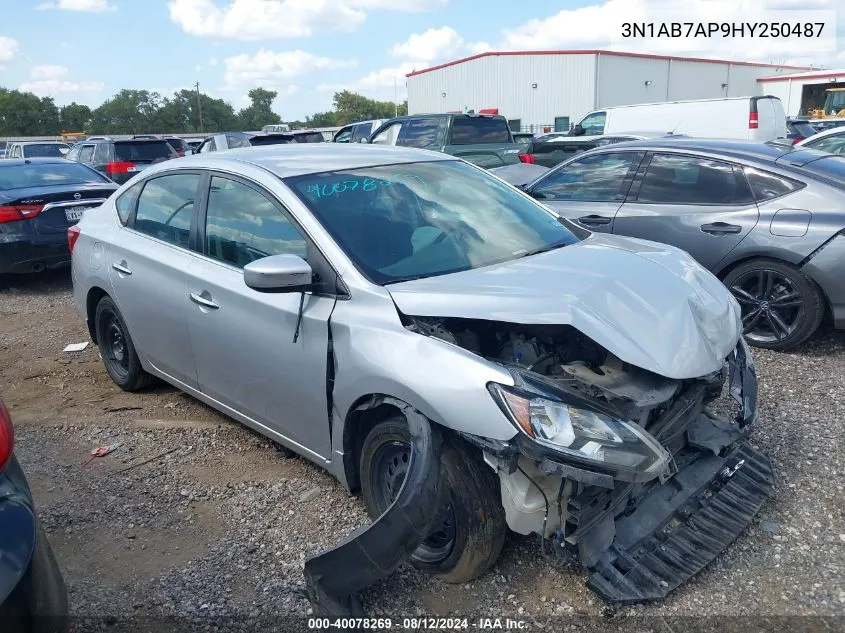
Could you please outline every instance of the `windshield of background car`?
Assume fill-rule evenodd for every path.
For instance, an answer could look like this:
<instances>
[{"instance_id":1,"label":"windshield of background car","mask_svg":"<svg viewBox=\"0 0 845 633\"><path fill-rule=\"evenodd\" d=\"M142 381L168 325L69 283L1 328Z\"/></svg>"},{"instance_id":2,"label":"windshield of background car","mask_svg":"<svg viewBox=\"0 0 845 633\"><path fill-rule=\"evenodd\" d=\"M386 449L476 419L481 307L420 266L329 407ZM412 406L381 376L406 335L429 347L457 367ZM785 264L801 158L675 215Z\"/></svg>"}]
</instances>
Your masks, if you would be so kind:
<instances>
[{"instance_id":1,"label":"windshield of background car","mask_svg":"<svg viewBox=\"0 0 845 633\"><path fill-rule=\"evenodd\" d=\"M504 118L479 116L480 117L458 116L453 121L451 135L451 145L485 144L507 144L511 142L510 134L507 122Z\"/></svg>"},{"instance_id":2,"label":"windshield of background car","mask_svg":"<svg viewBox=\"0 0 845 633\"><path fill-rule=\"evenodd\" d=\"M88 183L107 183L112 182L97 172L77 162L67 161L68 162L19 164L6 166L0 165L0 190L19 189L23 188L62 185L76 185Z\"/></svg>"},{"instance_id":3,"label":"windshield of background car","mask_svg":"<svg viewBox=\"0 0 845 633\"><path fill-rule=\"evenodd\" d=\"M173 158L176 154L166 140L151 141L138 140L136 141L122 141L114 143L114 148L115 160L119 162L132 162L149 163L159 160Z\"/></svg>"},{"instance_id":4,"label":"windshield of background car","mask_svg":"<svg viewBox=\"0 0 845 633\"><path fill-rule=\"evenodd\" d=\"M69 149L66 145L55 143L46 143L42 144L29 144L23 146L23 158L29 158L42 157L59 158L65 155L61 150L62 149L68 150Z\"/></svg>"},{"instance_id":5,"label":"windshield of background car","mask_svg":"<svg viewBox=\"0 0 845 633\"><path fill-rule=\"evenodd\" d=\"M511 260L534 253L575 243L579 238L542 206L483 171L458 161L437 161L362 168L300 176L286 181L361 271L374 283L383 284L468 270Z\"/></svg>"}]
</instances>

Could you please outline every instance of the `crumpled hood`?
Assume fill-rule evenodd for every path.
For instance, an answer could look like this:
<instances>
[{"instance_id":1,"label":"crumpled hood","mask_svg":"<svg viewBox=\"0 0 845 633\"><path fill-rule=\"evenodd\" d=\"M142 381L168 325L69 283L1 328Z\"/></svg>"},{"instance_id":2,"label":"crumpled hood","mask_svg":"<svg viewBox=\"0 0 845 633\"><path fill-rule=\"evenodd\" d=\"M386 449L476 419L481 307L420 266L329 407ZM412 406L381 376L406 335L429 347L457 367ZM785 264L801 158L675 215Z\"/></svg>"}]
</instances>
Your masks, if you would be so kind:
<instances>
[{"instance_id":1,"label":"crumpled hood","mask_svg":"<svg viewBox=\"0 0 845 633\"><path fill-rule=\"evenodd\" d=\"M534 256L483 268L385 286L401 312L413 316L469 318L523 324L569 324L627 363L675 379L695 378L720 369L742 334L739 305L722 283L683 251L670 246L633 238L596 234L578 243Z\"/></svg>"}]
</instances>

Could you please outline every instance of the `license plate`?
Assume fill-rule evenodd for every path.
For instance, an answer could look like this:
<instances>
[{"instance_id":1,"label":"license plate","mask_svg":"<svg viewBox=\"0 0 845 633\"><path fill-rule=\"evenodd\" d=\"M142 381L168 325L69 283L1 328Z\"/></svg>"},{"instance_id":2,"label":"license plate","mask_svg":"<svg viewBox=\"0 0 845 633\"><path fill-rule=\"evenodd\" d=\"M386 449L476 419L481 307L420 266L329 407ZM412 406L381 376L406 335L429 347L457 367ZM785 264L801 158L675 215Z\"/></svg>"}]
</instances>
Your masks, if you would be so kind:
<instances>
[{"instance_id":1,"label":"license plate","mask_svg":"<svg viewBox=\"0 0 845 633\"><path fill-rule=\"evenodd\" d=\"M75 222L80 220L83 216L84 212L91 207L82 206L77 207L73 207L65 210L65 214L67 221L71 222Z\"/></svg>"}]
</instances>

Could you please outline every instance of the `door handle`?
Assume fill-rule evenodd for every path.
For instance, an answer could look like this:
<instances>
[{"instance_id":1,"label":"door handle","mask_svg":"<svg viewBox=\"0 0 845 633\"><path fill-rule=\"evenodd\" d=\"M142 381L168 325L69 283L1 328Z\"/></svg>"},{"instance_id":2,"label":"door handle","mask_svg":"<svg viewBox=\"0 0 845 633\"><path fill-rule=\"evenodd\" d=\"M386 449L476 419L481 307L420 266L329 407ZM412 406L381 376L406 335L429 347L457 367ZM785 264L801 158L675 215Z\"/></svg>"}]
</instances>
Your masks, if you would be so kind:
<instances>
[{"instance_id":1,"label":"door handle","mask_svg":"<svg viewBox=\"0 0 845 633\"><path fill-rule=\"evenodd\" d=\"M592 226L607 225L611 223L612 219L608 217L597 215L589 215L578 218L578 222L585 225Z\"/></svg>"},{"instance_id":2,"label":"door handle","mask_svg":"<svg viewBox=\"0 0 845 633\"><path fill-rule=\"evenodd\" d=\"M125 275L131 275L132 271L128 268L125 261L118 263L113 263L112 266L113 269L118 272Z\"/></svg>"},{"instance_id":3,"label":"door handle","mask_svg":"<svg viewBox=\"0 0 845 633\"><path fill-rule=\"evenodd\" d=\"M212 309L218 309L219 305L211 299L196 293L190 293L189 298L194 302L204 307Z\"/></svg>"},{"instance_id":4,"label":"door handle","mask_svg":"<svg viewBox=\"0 0 845 633\"><path fill-rule=\"evenodd\" d=\"M742 226L730 224L723 222L714 222L716 223L705 224L700 227L703 232L714 235L720 235L737 234L741 232Z\"/></svg>"}]
</instances>

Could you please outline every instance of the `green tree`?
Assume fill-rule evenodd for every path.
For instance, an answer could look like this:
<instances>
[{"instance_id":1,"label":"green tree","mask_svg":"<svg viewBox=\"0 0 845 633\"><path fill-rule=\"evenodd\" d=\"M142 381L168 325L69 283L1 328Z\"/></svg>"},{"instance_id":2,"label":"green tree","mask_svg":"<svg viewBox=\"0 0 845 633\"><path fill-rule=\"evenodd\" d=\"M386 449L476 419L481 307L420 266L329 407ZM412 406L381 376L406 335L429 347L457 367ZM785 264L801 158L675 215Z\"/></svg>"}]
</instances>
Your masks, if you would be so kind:
<instances>
[{"instance_id":1,"label":"green tree","mask_svg":"<svg viewBox=\"0 0 845 633\"><path fill-rule=\"evenodd\" d=\"M263 125L281 123L281 118L272 109L272 105L278 94L276 91L268 90L261 88L256 88L249 91L248 95L251 101L251 105L241 110L238 114L238 119L239 125L242 130L259 130Z\"/></svg>"},{"instance_id":2,"label":"green tree","mask_svg":"<svg viewBox=\"0 0 845 633\"><path fill-rule=\"evenodd\" d=\"M333 111L327 111L329 112L316 113L306 118L305 125L307 127L330 127L342 125L339 121L338 113Z\"/></svg>"},{"instance_id":3,"label":"green tree","mask_svg":"<svg viewBox=\"0 0 845 633\"><path fill-rule=\"evenodd\" d=\"M59 111L52 98L46 97L40 98L31 93L0 88L0 135L13 136L25 136L56 135L60 132Z\"/></svg>"},{"instance_id":4,"label":"green tree","mask_svg":"<svg viewBox=\"0 0 845 633\"><path fill-rule=\"evenodd\" d=\"M73 132L80 132L86 130L91 120L92 112L88 106L73 102L60 108L60 120L62 131Z\"/></svg>"},{"instance_id":5,"label":"green tree","mask_svg":"<svg viewBox=\"0 0 845 633\"><path fill-rule=\"evenodd\" d=\"M162 97L158 93L145 90L132 90L124 89L93 111L90 127L92 132L106 134L134 134L153 131L158 112L163 103Z\"/></svg>"}]
</instances>

